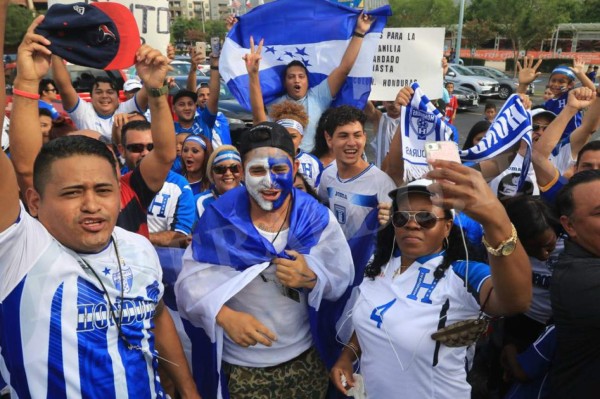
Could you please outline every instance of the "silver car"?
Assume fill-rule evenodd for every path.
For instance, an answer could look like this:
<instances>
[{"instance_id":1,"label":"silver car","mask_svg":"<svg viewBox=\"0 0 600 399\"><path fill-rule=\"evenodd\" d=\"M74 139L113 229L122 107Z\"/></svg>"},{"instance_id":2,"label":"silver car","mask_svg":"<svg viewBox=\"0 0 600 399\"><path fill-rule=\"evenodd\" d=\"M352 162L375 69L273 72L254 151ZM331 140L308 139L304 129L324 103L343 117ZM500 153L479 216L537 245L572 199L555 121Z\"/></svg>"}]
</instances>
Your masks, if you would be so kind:
<instances>
[{"instance_id":1,"label":"silver car","mask_svg":"<svg viewBox=\"0 0 600 399\"><path fill-rule=\"evenodd\" d=\"M483 66L470 66L466 67L474 73L479 76L483 76L492 78L498 81L500 85L498 93L498 97L503 100L507 99L509 96L515 92L518 86L518 79L510 77L503 72L495 68ZM534 94L534 83L531 83L528 87L527 94L531 95Z\"/></svg>"},{"instance_id":2,"label":"silver car","mask_svg":"<svg viewBox=\"0 0 600 399\"><path fill-rule=\"evenodd\" d=\"M448 71L445 78L448 81L453 82L457 88L457 86L469 89L474 91L481 97L490 97L497 96L500 86L499 82L491 78L479 76L474 73L469 69L463 66L456 64L450 64L448 67Z\"/></svg>"}]
</instances>

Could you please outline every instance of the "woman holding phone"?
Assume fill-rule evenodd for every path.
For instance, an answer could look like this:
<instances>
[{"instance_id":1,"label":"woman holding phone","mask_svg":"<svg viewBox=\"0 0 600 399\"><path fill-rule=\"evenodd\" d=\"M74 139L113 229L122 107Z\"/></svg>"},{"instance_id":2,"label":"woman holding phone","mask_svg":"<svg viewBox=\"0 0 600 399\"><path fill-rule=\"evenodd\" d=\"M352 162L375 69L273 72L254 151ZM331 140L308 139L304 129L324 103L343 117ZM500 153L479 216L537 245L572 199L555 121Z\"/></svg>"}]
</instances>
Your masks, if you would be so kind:
<instances>
[{"instance_id":1,"label":"woman holding phone","mask_svg":"<svg viewBox=\"0 0 600 399\"><path fill-rule=\"evenodd\" d=\"M374 398L444 398L453 399L470 397L470 385L466 382L465 359L467 348L479 335L483 321L477 318L481 312L491 315L507 315L527 310L531 297L531 271L528 258L502 205L491 191L479 172L454 162L438 160L432 163L433 169L427 175L430 180L418 180L390 192L393 202L391 222L379 231L375 255L368 268L354 305L351 318L355 332L332 369L330 376L336 387L343 393L355 385L353 362L358 360L359 370L363 377L367 394ZM486 248L489 254L489 265L469 260L460 228L453 224L453 209L460 210L483 226ZM464 324L475 329L471 342L456 342L450 333L443 333L444 329L453 329L455 323L473 320Z\"/></svg>"}]
</instances>

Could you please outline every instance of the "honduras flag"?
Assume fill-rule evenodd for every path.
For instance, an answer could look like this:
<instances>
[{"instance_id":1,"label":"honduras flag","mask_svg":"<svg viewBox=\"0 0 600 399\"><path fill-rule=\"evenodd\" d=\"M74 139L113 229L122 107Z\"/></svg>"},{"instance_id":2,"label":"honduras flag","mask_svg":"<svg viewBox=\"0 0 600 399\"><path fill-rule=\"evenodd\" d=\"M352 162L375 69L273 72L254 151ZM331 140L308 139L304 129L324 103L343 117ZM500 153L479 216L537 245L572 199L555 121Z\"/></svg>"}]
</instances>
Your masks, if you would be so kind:
<instances>
[{"instance_id":1,"label":"honduras flag","mask_svg":"<svg viewBox=\"0 0 600 399\"><path fill-rule=\"evenodd\" d=\"M527 145L526 155L523 158L523 162L520 179L518 185L518 191L522 188L527 176L531 162L532 128L531 116L530 112L526 110L521 100L517 94L513 94L504 104L496 116L489 129L478 145L468 149L459 152L461 159L466 162L471 162L478 163L484 160L491 159L507 151L523 139Z\"/></svg>"},{"instance_id":2,"label":"honduras flag","mask_svg":"<svg viewBox=\"0 0 600 399\"><path fill-rule=\"evenodd\" d=\"M314 87L327 78L330 72L338 66L352 36L360 11L347 6L323 0L280 0L262 5L239 17L239 21L229 33L223 46L220 64L220 73L230 90L243 107L251 110L248 75L242 57L249 52L251 35L257 44L264 37L264 44L259 74L264 101L267 105L284 94L283 73L287 64L295 60L303 62L309 72L309 87ZM380 35L391 12L389 5L366 13L378 17L363 40L360 53L344 85L338 94L334 105L348 104L363 109L369 96L372 79L372 65Z\"/></svg>"},{"instance_id":3,"label":"honduras flag","mask_svg":"<svg viewBox=\"0 0 600 399\"><path fill-rule=\"evenodd\" d=\"M238 187L222 195L219 200L208 206L194 231L192 244L186 251L183 262L183 268L175 287L178 308L192 342L192 361L194 378L202 396L210 398L228 398L227 385L220 372L223 348L224 331L216 322L216 317L224 304L267 268L274 257L289 257L285 252L277 253L270 241L259 234L252 222L249 212L249 196L245 187ZM316 286L307 293L312 338L326 365L331 366L339 354L335 344L335 321L331 316L329 304L340 298L354 279L354 269L351 254L342 231L330 211L308 195L298 190L294 190L290 214L290 223L286 249L295 250L304 255L307 262L318 277ZM253 315L260 321L260 315Z\"/></svg>"}]
</instances>

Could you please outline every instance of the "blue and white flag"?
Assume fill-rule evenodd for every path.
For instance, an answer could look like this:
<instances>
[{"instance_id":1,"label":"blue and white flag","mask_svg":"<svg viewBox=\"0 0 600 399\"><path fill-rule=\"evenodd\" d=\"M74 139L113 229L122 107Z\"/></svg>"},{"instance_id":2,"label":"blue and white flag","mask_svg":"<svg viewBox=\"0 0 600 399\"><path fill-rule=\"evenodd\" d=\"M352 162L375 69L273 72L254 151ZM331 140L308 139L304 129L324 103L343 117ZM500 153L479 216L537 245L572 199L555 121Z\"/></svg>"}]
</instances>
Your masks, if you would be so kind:
<instances>
[{"instance_id":1,"label":"blue and white flag","mask_svg":"<svg viewBox=\"0 0 600 399\"><path fill-rule=\"evenodd\" d=\"M459 152L461 159L465 162L471 162L478 163L485 160L491 159L507 151L517 144L520 140L524 140L527 145L526 153L523 157L523 162L520 179L518 185L518 191L522 188L528 173L531 162L531 149L532 137L531 116L530 112L526 110L521 100L517 94L513 94L504 104L496 116L487 132L478 145Z\"/></svg>"},{"instance_id":2,"label":"blue and white flag","mask_svg":"<svg viewBox=\"0 0 600 399\"><path fill-rule=\"evenodd\" d=\"M270 265L273 257L289 257L285 252L277 253L271 243L258 233L252 222L249 212L249 196L244 186L229 191L207 207L194 232L192 245L186 250L183 261L183 268L175 287L178 308L192 343L192 353L193 375L202 397L215 398L228 397L226 384L220 372L223 349L224 331L216 322L216 317L223 305L240 291ZM342 296L354 278L354 268L350 251L342 231L329 210L309 195L294 189L286 250L295 250L302 254L317 277L317 285L307 293L311 331L314 345L330 368L340 353L335 344L335 320L332 316L334 308L328 305ZM259 321L261 315L254 315Z\"/></svg>"},{"instance_id":3,"label":"blue and white flag","mask_svg":"<svg viewBox=\"0 0 600 399\"><path fill-rule=\"evenodd\" d=\"M455 127L445 121L444 116L431 102L428 98L422 91L418 83L413 83L410 87L414 90L414 94L409 104L401 109L401 115L402 143L403 148L402 152L404 161L404 182L409 182L420 178L429 171L426 159L425 146L426 141L445 141L450 140L458 134Z\"/></svg>"},{"instance_id":4,"label":"blue and white flag","mask_svg":"<svg viewBox=\"0 0 600 399\"><path fill-rule=\"evenodd\" d=\"M235 97L245 108L250 109L249 86L247 71L242 57L249 52L251 35L256 43L264 37L264 43L259 73L262 92L265 104L270 103L285 93L282 80L286 65L295 60L303 62L309 72L309 87L314 87L329 76L331 71L338 66L352 37L360 10L323 0L279 0L262 5L241 16L228 35L223 46L219 68L222 77ZM338 94L334 105L348 104L363 109L369 96L372 79L372 63L380 36L392 9L387 5L366 13L378 17L363 40L360 53L344 85Z\"/></svg>"}]
</instances>

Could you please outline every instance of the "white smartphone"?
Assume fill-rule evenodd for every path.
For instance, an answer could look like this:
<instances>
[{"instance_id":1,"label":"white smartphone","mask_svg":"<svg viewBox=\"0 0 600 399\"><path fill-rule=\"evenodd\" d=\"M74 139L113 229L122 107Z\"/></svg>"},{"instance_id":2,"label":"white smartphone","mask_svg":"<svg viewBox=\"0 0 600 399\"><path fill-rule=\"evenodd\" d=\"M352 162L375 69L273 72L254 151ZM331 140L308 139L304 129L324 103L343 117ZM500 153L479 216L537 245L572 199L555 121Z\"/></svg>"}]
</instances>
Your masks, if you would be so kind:
<instances>
[{"instance_id":1,"label":"white smartphone","mask_svg":"<svg viewBox=\"0 0 600 399\"><path fill-rule=\"evenodd\" d=\"M200 41L195 43L195 54L197 55L201 55L203 60L206 59L206 43L204 42L200 42Z\"/></svg>"},{"instance_id":2,"label":"white smartphone","mask_svg":"<svg viewBox=\"0 0 600 399\"><path fill-rule=\"evenodd\" d=\"M220 38L218 37L211 37L210 41L211 45L211 56L214 57L219 57L220 55L221 47Z\"/></svg>"},{"instance_id":3,"label":"white smartphone","mask_svg":"<svg viewBox=\"0 0 600 399\"><path fill-rule=\"evenodd\" d=\"M437 160L444 160L456 162L461 164L461 161L457 144L453 141L438 141L434 142L429 142L425 143L425 148L427 162L431 162Z\"/></svg>"}]
</instances>

